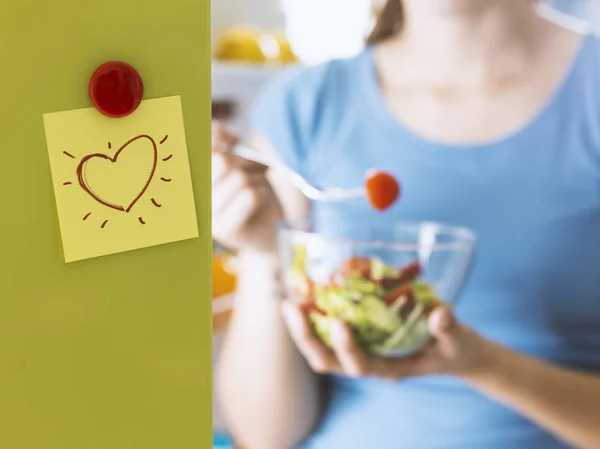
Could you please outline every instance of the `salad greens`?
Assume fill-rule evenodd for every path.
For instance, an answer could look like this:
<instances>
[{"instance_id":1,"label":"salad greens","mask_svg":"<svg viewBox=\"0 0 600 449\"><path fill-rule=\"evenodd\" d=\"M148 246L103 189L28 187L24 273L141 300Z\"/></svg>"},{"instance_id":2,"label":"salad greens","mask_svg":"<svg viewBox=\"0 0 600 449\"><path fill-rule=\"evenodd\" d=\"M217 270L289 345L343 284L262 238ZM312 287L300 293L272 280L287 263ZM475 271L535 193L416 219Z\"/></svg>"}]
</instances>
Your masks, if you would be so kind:
<instances>
[{"instance_id":1,"label":"salad greens","mask_svg":"<svg viewBox=\"0 0 600 449\"><path fill-rule=\"evenodd\" d=\"M325 344L331 345L330 329L333 322L342 318L351 328L358 343L368 352L383 355L416 349L428 339L427 318L429 314L440 302L431 286L419 279L421 274L421 267L418 261L399 269L393 267L376 258L351 257L343 263L339 270L330 277L329 282L316 284L307 273L307 251L305 245L296 245L294 249L293 261L286 274L286 281L288 286L300 300L311 321L315 331Z\"/></svg>"}]
</instances>

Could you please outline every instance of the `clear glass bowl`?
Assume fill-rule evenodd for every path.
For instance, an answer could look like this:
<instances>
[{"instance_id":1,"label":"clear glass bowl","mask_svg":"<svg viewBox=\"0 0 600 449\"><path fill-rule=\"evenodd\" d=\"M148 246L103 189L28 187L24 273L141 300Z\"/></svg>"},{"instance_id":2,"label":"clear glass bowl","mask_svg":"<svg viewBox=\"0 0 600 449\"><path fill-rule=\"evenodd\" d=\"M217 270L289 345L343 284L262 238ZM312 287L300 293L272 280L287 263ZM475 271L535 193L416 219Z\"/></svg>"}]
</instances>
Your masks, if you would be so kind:
<instances>
[{"instance_id":1,"label":"clear glass bowl","mask_svg":"<svg viewBox=\"0 0 600 449\"><path fill-rule=\"evenodd\" d=\"M471 230L432 222L409 223L402 222L390 227L365 225L354 223L337 224L330 230L314 233L309 222L283 223L278 232L280 255L283 265L283 287L287 297L302 303L316 332L325 344L330 345L330 324L340 318L349 324L358 342L367 352L387 357L402 357L415 353L429 340L427 317L436 306L443 303L453 306L469 274L477 238Z\"/></svg>"}]
</instances>

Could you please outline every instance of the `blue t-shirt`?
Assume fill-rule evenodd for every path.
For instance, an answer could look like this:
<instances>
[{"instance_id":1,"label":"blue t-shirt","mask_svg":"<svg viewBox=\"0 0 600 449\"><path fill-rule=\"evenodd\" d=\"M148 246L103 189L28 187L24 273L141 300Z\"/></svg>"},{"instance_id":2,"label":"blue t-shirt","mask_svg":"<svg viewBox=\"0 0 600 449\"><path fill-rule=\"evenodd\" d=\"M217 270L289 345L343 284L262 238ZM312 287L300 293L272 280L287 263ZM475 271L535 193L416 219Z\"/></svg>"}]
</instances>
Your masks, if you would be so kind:
<instances>
[{"instance_id":1,"label":"blue t-shirt","mask_svg":"<svg viewBox=\"0 0 600 449\"><path fill-rule=\"evenodd\" d=\"M389 170L403 183L403 198L384 215L374 211L364 202L311 205L316 229L333 230L352 219L392 224L398 220L439 222L471 228L479 235L476 262L456 309L457 317L489 339L516 350L560 365L600 373L600 39L587 34L566 78L543 109L525 126L504 139L483 145L459 146L430 142L402 127L387 110L378 85L370 48L352 59L334 61L313 68L295 67L271 83L256 100L252 118L253 127L268 139L286 163L317 185L354 188L363 184L365 171L373 167ZM319 427L302 447L306 449L565 449L566 445L533 422L452 377L432 376L390 383L373 379L355 379L333 376L331 398Z\"/></svg>"}]
</instances>

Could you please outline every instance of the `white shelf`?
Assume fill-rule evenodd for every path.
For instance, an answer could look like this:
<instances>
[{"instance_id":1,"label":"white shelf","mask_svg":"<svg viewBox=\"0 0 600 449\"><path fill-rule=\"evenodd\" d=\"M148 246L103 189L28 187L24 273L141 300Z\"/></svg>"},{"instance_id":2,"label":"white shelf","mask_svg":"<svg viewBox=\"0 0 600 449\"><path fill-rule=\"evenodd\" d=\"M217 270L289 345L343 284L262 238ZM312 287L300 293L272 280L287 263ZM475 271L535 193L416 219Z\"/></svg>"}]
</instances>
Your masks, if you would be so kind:
<instances>
[{"instance_id":1,"label":"white shelf","mask_svg":"<svg viewBox=\"0 0 600 449\"><path fill-rule=\"evenodd\" d=\"M229 124L232 131L236 132L243 140L247 136L248 128L248 109L265 83L282 72L289 66L267 65L257 65L238 63L227 63L213 60L212 69L212 101L232 101L235 105L235 115Z\"/></svg>"},{"instance_id":2,"label":"white shelf","mask_svg":"<svg viewBox=\"0 0 600 449\"><path fill-rule=\"evenodd\" d=\"M257 65L238 63L229 63L213 61L212 66L212 95L213 99L229 99L233 96L246 98L248 95L253 96L265 82L281 73L287 67L278 65Z\"/></svg>"},{"instance_id":3,"label":"white shelf","mask_svg":"<svg viewBox=\"0 0 600 449\"><path fill-rule=\"evenodd\" d=\"M290 65L266 64L252 64L237 62L226 62L214 60L212 62L212 68L213 76L228 75L238 76L237 75L260 78L266 76L271 76L280 72Z\"/></svg>"}]
</instances>

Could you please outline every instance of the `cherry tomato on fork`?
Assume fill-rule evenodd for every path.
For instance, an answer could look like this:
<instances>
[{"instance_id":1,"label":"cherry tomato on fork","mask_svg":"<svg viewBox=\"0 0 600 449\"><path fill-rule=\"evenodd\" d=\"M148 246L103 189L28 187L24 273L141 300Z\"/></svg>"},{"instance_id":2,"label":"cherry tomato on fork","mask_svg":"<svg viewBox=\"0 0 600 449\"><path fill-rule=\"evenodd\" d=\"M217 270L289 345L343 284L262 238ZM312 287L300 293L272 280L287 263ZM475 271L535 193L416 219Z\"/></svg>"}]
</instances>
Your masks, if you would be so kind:
<instances>
[{"instance_id":1,"label":"cherry tomato on fork","mask_svg":"<svg viewBox=\"0 0 600 449\"><path fill-rule=\"evenodd\" d=\"M377 170L373 170L369 172L368 171L365 182L365 188L368 200L373 208L379 211L384 211L393 205L400 195L400 185L394 176L387 172Z\"/></svg>"}]
</instances>

